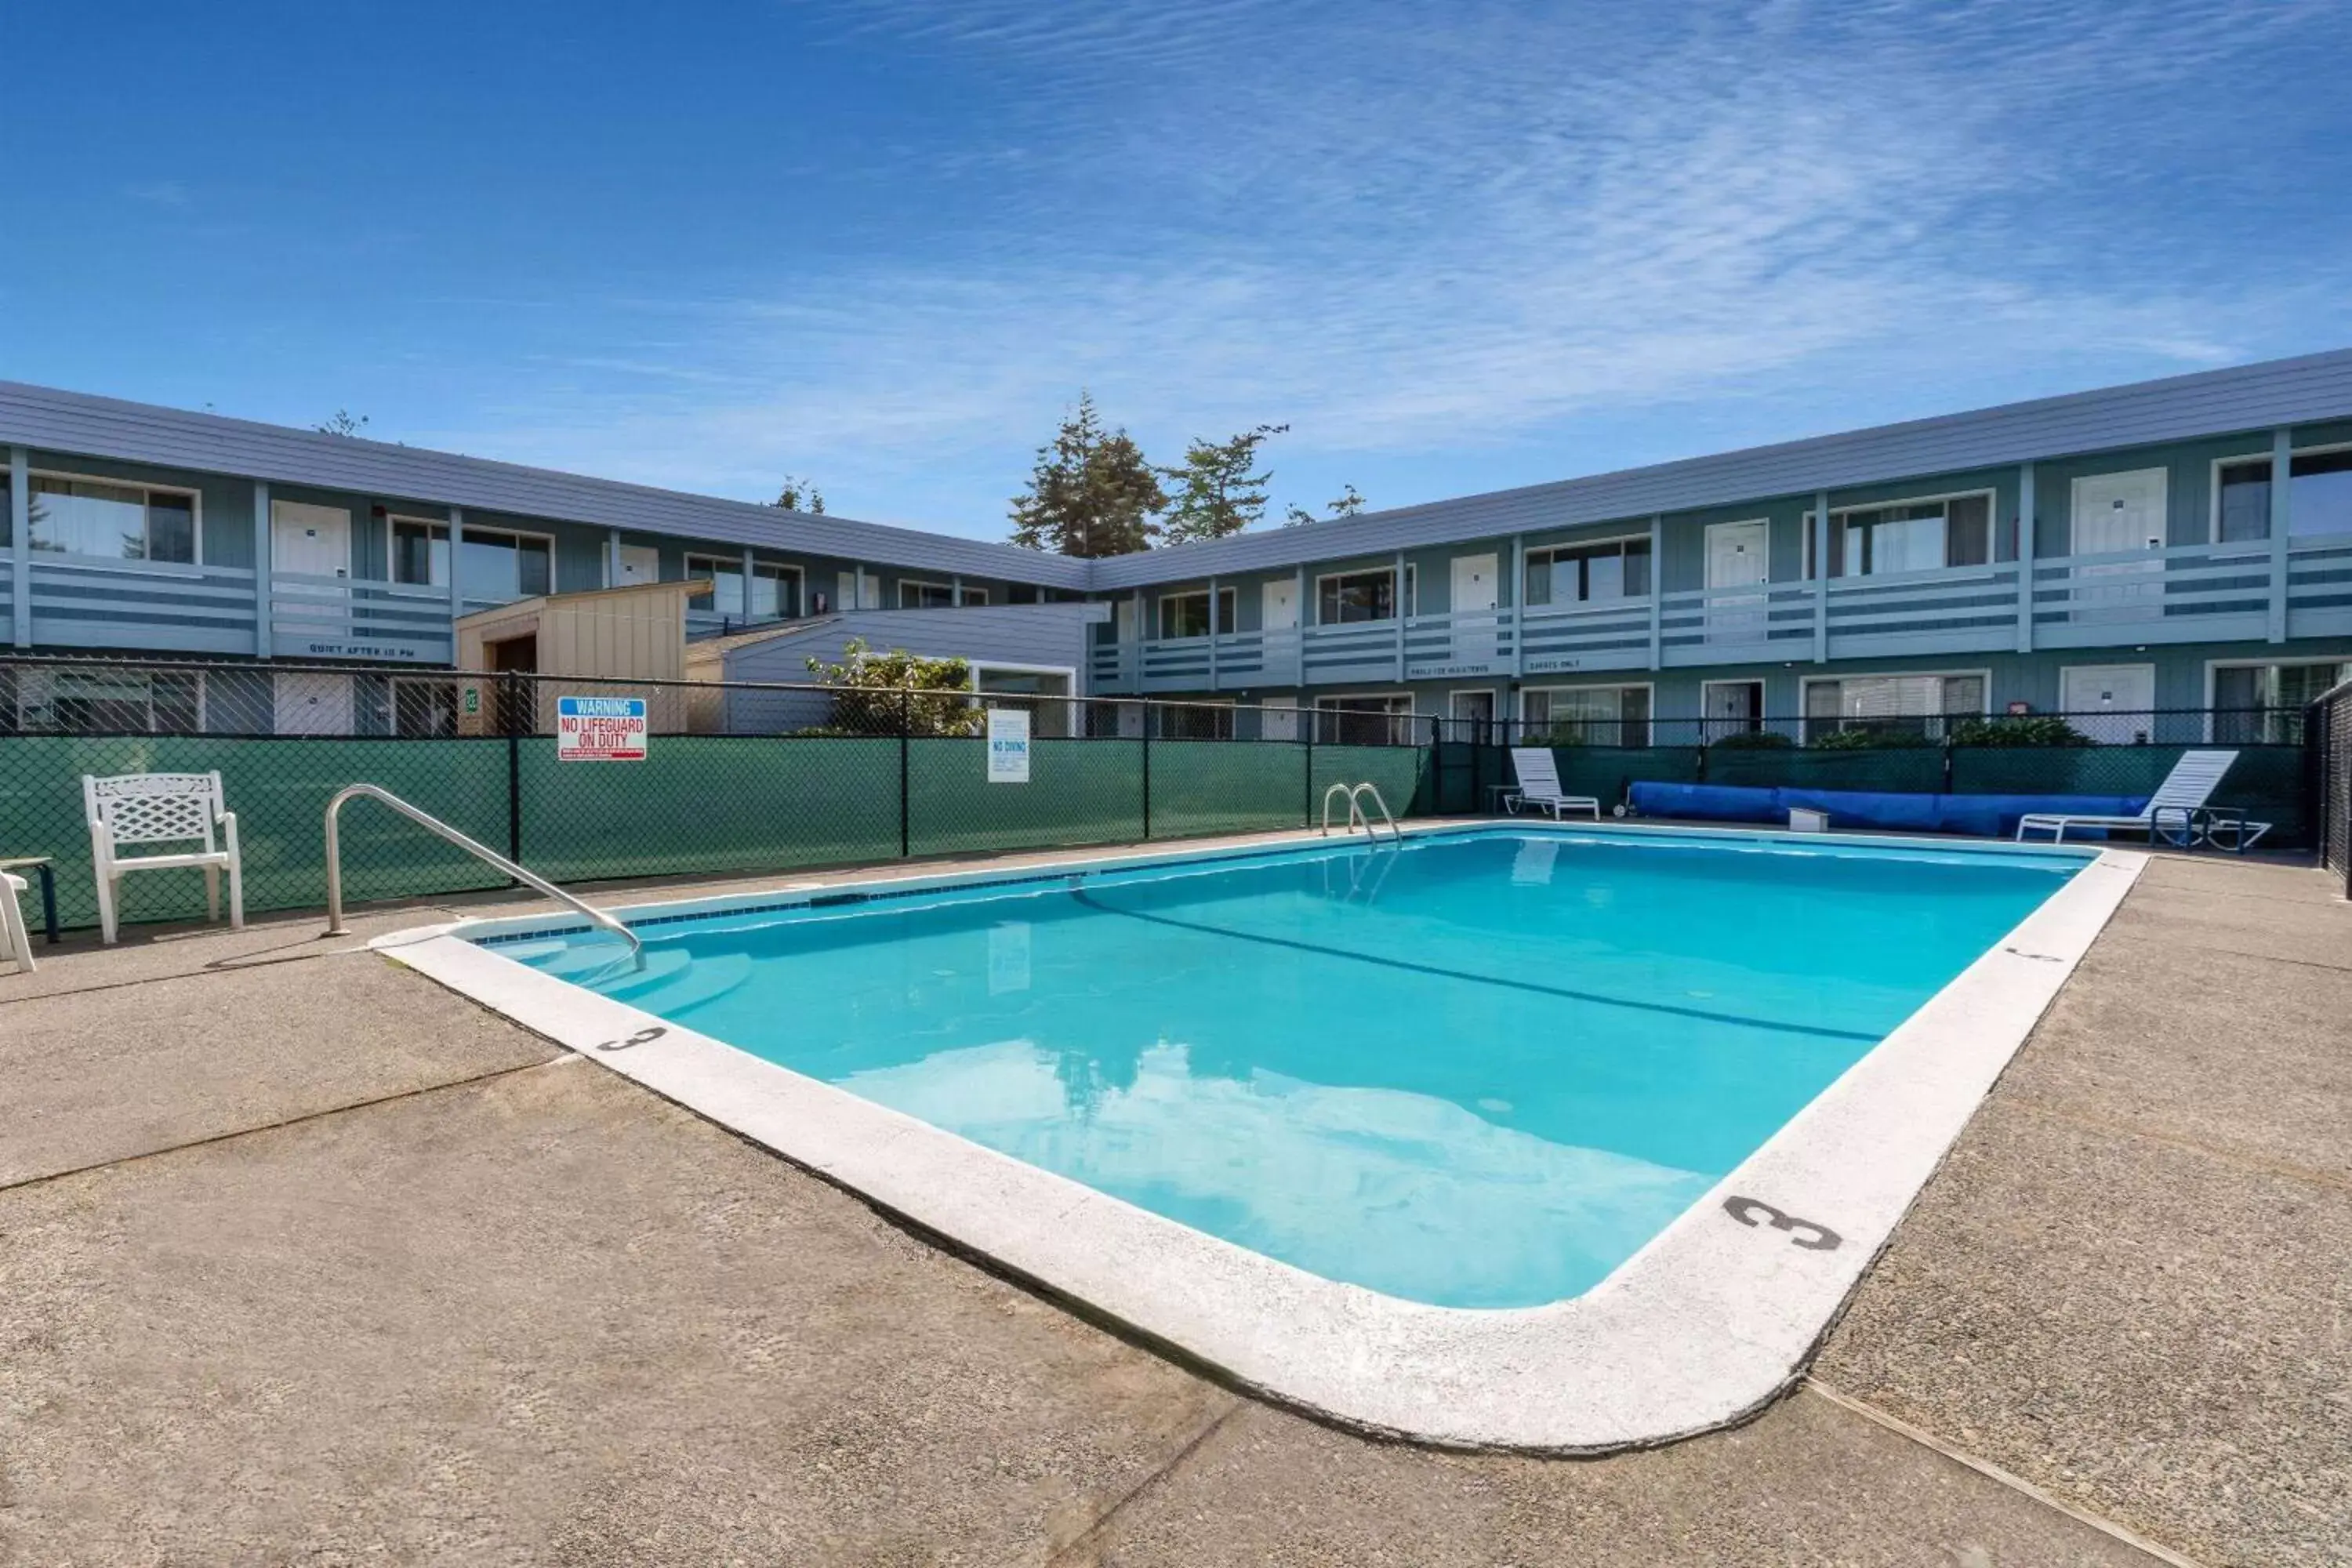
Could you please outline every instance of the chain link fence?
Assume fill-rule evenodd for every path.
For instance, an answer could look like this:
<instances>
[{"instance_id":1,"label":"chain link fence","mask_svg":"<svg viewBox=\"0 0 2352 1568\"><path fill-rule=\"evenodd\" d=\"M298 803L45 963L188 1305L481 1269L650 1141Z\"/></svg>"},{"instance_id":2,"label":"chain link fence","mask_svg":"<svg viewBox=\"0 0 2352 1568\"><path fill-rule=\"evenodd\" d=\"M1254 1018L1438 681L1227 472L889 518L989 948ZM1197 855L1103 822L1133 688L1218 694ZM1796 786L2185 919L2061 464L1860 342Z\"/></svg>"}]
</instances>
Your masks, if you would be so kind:
<instances>
[{"instance_id":1,"label":"chain link fence","mask_svg":"<svg viewBox=\"0 0 2352 1568\"><path fill-rule=\"evenodd\" d=\"M2341 879L2347 898L2352 898L2352 682L2344 683L2317 699L2306 712L2307 772L2315 829L2322 866Z\"/></svg>"},{"instance_id":2,"label":"chain link fence","mask_svg":"<svg viewBox=\"0 0 2352 1568\"><path fill-rule=\"evenodd\" d=\"M1431 806L1440 814L1486 811L1514 779L1507 752L1520 744L1552 748L1564 791L1622 804L1634 783L1694 784L1905 794L2148 796L2186 751L2221 745L2240 753L2214 799L2273 825L2265 847L2302 847L2315 841L2302 709L2194 710L2076 713L1669 720L1577 719L1538 724L1501 721L1435 720Z\"/></svg>"},{"instance_id":3,"label":"chain link fence","mask_svg":"<svg viewBox=\"0 0 2352 1568\"><path fill-rule=\"evenodd\" d=\"M239 826L247 910L258 911L323 904L322 810L334 791L352 783L374 783L556 881L782 871L944 855L1135 842L1313 825L1329 784L1375 782L1399 816L1427 803L1431 738L1426 728L1386 712L1290 713L1214 704L885 689L574 679L520 671L486 673L41 659L0 661L0 858L47 857L62 925L97 922L82 776L217 771ZM362 801L345 810L341 842L346 898L356 901L499 888L504 878L427 832ZM628 698L643 702L647 738L642 761L570 761L557 740L562 698ZM121 883L124 921L189 920L205 910L201 876L135 875ZM1026 783L990 784L985 709L1026 710L1032 736Z\"/></svg>"}]
</instances>

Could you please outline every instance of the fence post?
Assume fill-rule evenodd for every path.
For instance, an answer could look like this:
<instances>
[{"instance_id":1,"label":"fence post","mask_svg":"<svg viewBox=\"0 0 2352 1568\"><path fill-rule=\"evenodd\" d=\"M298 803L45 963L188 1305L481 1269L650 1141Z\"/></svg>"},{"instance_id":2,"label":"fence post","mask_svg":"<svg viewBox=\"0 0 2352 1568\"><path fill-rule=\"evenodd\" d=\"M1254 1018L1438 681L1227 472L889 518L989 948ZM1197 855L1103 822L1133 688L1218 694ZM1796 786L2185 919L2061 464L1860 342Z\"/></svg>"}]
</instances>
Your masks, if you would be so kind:
<instances>
[{"instance_id":1,"label":"fence post","mask_svg":"<svg viewBox=\"0 0 2352 1568\"><path fill-rule=\"evenodd\" d=\"M1141 775L1141 838L1146 841L1151 839L1151 732L1155 713L1151 705L1148 701L1142 705Z\"/></svg>"},{"instance_id":2,"label":"fence post","mask_svg":"<svg viewBox=\"0 0 2352 1568\"><path fill-rule=\"evenodd\" d=\"M1301 712L1294 722L1298 723L1305 738L1302 821L1303 827L1313 827L1315 824L1315 801L1313 763L1314 734L1310 712Z\"/></svg>"},{"instance_id":3,"label":"fence post","mask_svg":"<svg viewBox=\"0 0 2352 1568\"><path fill-rule=\"evenodd\" d=\"M910 858L910 739L913 708L913 694L910 689L902 691L898 729L898 790L900 853L902 858Z\"/></svg>"},{"instance_id":4,"label":"fence post","mask_svg":"<svg viewBox=\"0 0 2352 1568\"><path fill-rule=\"evenodd\" d=\"M1954 742L1948 727L1947 733L1943 738L1941 762L1941 793L1951 794L1954 778Z\"/></svg>"},{"instance_id":5,"label":"fence post","mask_svg":"<svg viewBox=\"0 0 2352 1568\"><path fill-rule=\"evenodd\" d=\"M523 861L520 767L520 742L524 721L525 681L520 674L509 671L504 678L499 695L507 735L508 762L509 859L520 865Z\"/></svg>"}]
</instances>

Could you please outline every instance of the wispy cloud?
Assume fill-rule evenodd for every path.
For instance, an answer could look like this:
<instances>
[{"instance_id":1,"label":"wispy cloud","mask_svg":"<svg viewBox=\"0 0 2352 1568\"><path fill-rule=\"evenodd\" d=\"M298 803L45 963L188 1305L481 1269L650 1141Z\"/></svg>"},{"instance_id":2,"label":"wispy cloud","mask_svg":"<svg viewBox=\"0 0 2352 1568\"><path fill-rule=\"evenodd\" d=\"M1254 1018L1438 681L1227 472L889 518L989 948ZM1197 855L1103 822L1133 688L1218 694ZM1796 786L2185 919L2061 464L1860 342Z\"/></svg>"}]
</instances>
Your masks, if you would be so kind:
<instances>
[{"instance_id":1,"label":"wispy cloud","mask_svg":"<svg viewBox=\"0 0 2352 1568\"><path fill-rule=\"evenodd\" d=\"M643 346L585 354L456 437L473 447L696 488L761 491L782 468L822 471L838 504L990 532L1058 406L1084 384L1157 449L1272 417L1291 422L1290 452L1311 464L1363 453L1450 452L1559 437L1591 416L1841 391L1854 421L1948 407L1945 387L2001 384L1991 365L2074 384L2262 353L2314 319L2343 331L2344 247L2294 276L2206 264L2224 240L2180 223L2160 190L2191 133L2209 153L2252 142L2269 105L2183 125L2159 109L2245 58L2346 19L2340 4L2209 0L1952 5L1918 0L1684 7L1202 4L888 0L825 14L838 47L936 52L1002 78L1007 109L962 146L930 151L930 177L996 181L991 211L906 251L695 300L630 301Z\"/></svg>"},{"instance_id":2,"label":"wispy cloud","mask_svg":"<svg viewBox=\"0 0 2352 1568\"><path fill-rule=\"evenodd\" d=\"M166 208L184 209L193 205L193 196L186 186L177 181L158 181L131 184L123 188L123 195L134 201Z\"/></svg>"}]
</instances>

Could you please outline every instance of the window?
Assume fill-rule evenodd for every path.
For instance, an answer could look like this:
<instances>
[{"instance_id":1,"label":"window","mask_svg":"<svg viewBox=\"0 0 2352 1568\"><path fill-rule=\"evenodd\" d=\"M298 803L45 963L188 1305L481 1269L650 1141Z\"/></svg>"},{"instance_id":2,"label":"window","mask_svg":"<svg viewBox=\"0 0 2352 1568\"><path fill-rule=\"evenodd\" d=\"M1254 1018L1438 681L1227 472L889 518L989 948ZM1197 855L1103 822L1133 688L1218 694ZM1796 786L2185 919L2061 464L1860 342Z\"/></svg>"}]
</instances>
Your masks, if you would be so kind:
<instances>
[{"instance_id":1,"label":"window","mask_svg":"<svg viewBox=\"0 0 2352 1568\"><path fill-rule=\"evenodd\" d=\"M458 689L456 681L396 679L390 683L389 732L400 738L423 739L452 738L457 735Z\"/></svg>"},{"instance_id":2,"label":"window","mask_svg":"<svg viewBox=\"0 0 2352 1568\"><path fill-rule=\"evenodd\" d=\"M1412 699L1404 694L1317 696L1314 742L1325 744L1394 745L1411 743L1412 724Z\"/></svg>"},{"instance_id":3,"label":"window","mask_svg":"<svg viewBox=\"0 0 2352 1568\"><path fill-rule=\"evenodd\" d=\"M1651 591L1651 545L1647 537L1530 552L1527 554L1525 600L1529 608L1645 595Z\"/></svg>"},{"instance_id":4,"label":"window","mask_svg":"<svg viewBox=\"0 0 2352 1568\"><path fill-rule=\"evenodd\" d=\"M396 584L448 586L448 531L446 524L396 517L391 520L391 579Z\"/></svg>"},{"instance_id":5,"label":"window","mask_svg":"<svg viewBox=\"0 0 2352 1568\"><path fill-rule=\"evenodd\" d=\"M1645 685L1531 689L1522 692L1521 710L1526 740L1558 745L1648 745L1652 690Z\"/></svg>"},{"instance_id":6,"label":"window","mask_svg":"<svg viewBox=\"0 0 2352 1568\"><path fill-rule=\"evenodd\" d=\"M1370 571L1330 575L1318 578L1318 625L1332 625L1382 621L1395 618L1398 614L1396 574L1392 567ZM1404 588L1409 608L1413 588L1413 567L1407 565Z\"/></svg>"},{"instance_id":7,"label":"window","mask_svg":"<svg viewBox=\"0 0 2352 1568\"><path fill-rule=\"evenodd\" d=\"M16 701L3 717L14 721L16 731L28 734L194 733L202 732L203 673L196 672L26 668L16 670Z\"/></svg>"},{"instance_id":8,"label":"window","mask_svg":"<svg viewBox=\"0 0 2352 1568\"><path fill-rule=\"evenodd\" d=\"M1167 740L1228 741L1234 739L1236 709L1231 699L1216 702L1189 701L1179 704L1155 705L1148 710L1153 717L1153 732L1156 738Z\"/></svg>"},{"instance_id":9,"label":"window","mask_svg":"<svg viewBox=\"0 0 2352 1568\"><path fill-rule=\"evenodd\" d=\"M1064 668L1020 667L975 664L971 667L972 686L983 708L1014 708L1031 714L1031 733L1034 739L1063 739L1071 737L1076 707L1069 699L1075 684L1075 670Z\"/></svg>"},{"instance_id":10,"label":"window","mask_svg":"<svg viewBox=\"0 0 2352 1568\"><path fill-rule=\"evenodd\" d=\"M546 537L478 529L469 525L463 530L459 553L460 588L465 597L499 603L547 595L552 591L552 542Z\"/></svg>"},{"instance_id":11,"label":"window","mask_svg":"<svg viewBox=\"0 0 2352 1568\"><path fill-rule=\"evenodd\" d=\"M2267 457L2249 461L2223 463L2218 467L2214 541L2221 543L2262 541L2268 539L2271 500L2271 461Z\"/></svg>"},{"instance_id":12,"label":"window","mask_svg":"<svg viewBox=\"0 0 2352 1568\"><path fill-rule=\"evenodd\" d=\"M194 563L198 557L198 500L194 492L38 474L32 476L28 501L30 547L35 551L89 557Z\"/></svg>"},{"instance_id":13,"label":"window","mask_svg":"<svg viewBox=\"0 0 2352 1568\"><path fill-rule=\"evenodd\" d=\"M1831 510L1829 576L1851 577L1990 564L1993 557L1990 491L1859 508ZM1808 576L1815 576L1813 513L1804 514Z\"/></svg>"},{"instance_id":14,"label":"window","mask_svg":"<svg viewBox=\"0 0 2352 1568\"><path fill-rule=\"evenodd\" d=\"M2352 447L2297 452L2289 458L2288 519L2291 538L2352 535ZM2217 466L2214 537L2217 543L2267 540L2270 531L2272 459L2267 456L2226 461Z\"/></svg>"},{"instance_id":15,"label":"window","mask_svg":"<svg viewBox=\"0 0 2352 1568\"><path fill-rule=\"evenodd\" d=\"M796 569L754 562L749 608L745 605L741 557L720 557L689 554L685 559L685 573L688 579L710 581L711 590L689 597L688 607L693 610L717 613L734 620L753 622L778 619L794 613L799 574Z\"/></svg>"},{"instance_id":16,"label":"window","mask_svg":"<svg viewBox=\"0 0 2352 1568\"><path fill-rule=\"evenodd\" d=\"M1158 602L1158 637L1162 639L1211 636L1209 592L1205 589L1186 593L1161 595ZM1215 631L1222 633L1234 631L1238 596L1234 588L1221 587L1217 591Z\"/></svg>"},{"instance_id":17,"label":"window","mask_svg":"<svg viewBox=\"0 0 2352 1568\"><path fill-rule=\"evenodd\" d=\"M898 584L898 605L900 608L940 608L953 607L959 604L967 606L987 605L991 601L991 591L985 586L965 584L961 586L961 598L955 584L901 579Z\"/></svg>"},{"instance_id":18,"label":"window","mask_svg":"<svg viewBox=\"0 0 2352 1568\"><path fill-rule=\"evenodd\" d=\"M2352 659L2250 665L2216 665L2212 671L2212 739L2215 742L2250 744L2300 744L2303 740L2303 708L2337 684L2352 678Z\"/></svg>"},{"instance_id":19,"label":"window","mask_svg":"<svg viewBox=\"0 0 2352 1568\"><path fill-rule=\"evenodd\" d=\"M2292 538L2352 535L2352 447L2294 455L2290 461L2289 531Z\"/></svg>"},{"instance_id":20,"label":"window","mask_svg":"<svg viewBox=\"0 0 2352 1568\"><path fill-rule=\"evenodd\" d=\"M1842 730L1869 728L1910 731L1928 740L1941 738L1948 716L1981 716L1986 712L1987 681L1982 673L1852 677L1810 679L1804 683L1804 708L1808 741Z\"/></svg>"}]
</instances>

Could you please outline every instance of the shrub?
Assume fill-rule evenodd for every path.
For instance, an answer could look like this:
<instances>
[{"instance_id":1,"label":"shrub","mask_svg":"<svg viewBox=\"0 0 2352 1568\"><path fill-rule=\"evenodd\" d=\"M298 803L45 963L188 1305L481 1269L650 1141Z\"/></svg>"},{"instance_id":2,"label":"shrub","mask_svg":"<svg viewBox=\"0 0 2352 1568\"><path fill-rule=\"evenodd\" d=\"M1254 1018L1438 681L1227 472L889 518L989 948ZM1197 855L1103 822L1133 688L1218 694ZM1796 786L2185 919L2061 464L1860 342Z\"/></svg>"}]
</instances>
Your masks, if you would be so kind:
<instances>
[{"instance_id":1,"label":"shrub","mask_svg":"<svg viewBox=\"0 0 2352 1568\"><path fill-rule=\"evenodd\" d=\"M836 688L828 724L817 728L824 732L856 735L896 734L903 723L911 735L954 738L976 737L983 732L984 716L971 694L970 667L961 658L929 658L897 649L877 654L859 637L845 642L842 662L829 664L811 656L805 663L819 683Z\"/></svg>"},{"instance_id":2,"label":"shrub","mask_svg":"<svg viewBox=\"0 0 2352 1568\"><path fill-rule=\"evenodd\" d=\"M1969 719L1955 726L1951 734L1952 743L1958 746L1994 747L2068 747L2091 745L2092 741L2058 715L2010 715L1987 719Z\"/></svg>"},{"instance_id":3,"label":"shrub","mask_svg":"<svg viewBox=\"0 0 2352 1568\"><path fill-rule=\"evenodd\" d=\"M1859 725L1843 729L1812 739L1808 744L1813 749L1846 751L1929 747L1939 743L1921 731L1900 725Z\"/></svg>"},{"instance_id":4,"label":"shrub","mask_svg":"<svg viewBox=\"0 0 2352 1568\"><path fill-rule=\"evenodd\" d=\"M1792 749L1796 742L1789 736L1777 731L1759 730L1727 734L1707 742L1709 747L1717 749L1757 750Z\"/></svg>"}]
</instances>

